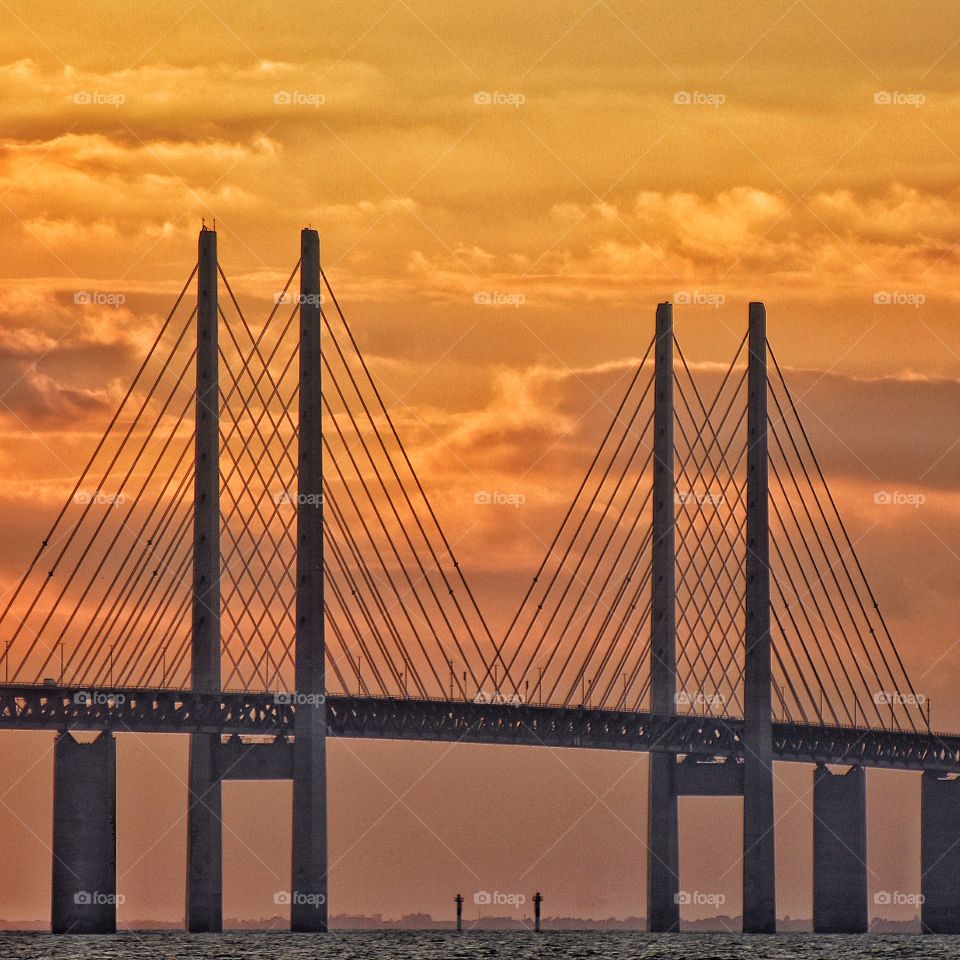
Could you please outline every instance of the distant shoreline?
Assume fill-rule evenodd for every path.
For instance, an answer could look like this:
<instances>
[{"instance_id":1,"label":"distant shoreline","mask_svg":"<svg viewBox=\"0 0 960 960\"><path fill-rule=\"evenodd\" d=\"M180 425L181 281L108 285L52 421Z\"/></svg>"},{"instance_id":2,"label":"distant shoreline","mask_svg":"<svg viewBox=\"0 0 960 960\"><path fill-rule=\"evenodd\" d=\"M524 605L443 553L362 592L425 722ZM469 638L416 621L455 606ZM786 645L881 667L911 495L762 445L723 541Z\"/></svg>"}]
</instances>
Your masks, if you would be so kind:
<instances>
[{"instance_id":1,"label":"distant shoreline","mask_svg":"<svg viewBox=\"0 0 960 960\"><path fill-rule=\"evenodd\" d=\"M343 914L330 918L330 929L336 933L408 931L453 931L456 922L450 920L436 920L428 914L411 914L395 919L373 916ZM646 932L646 919L641 917L611 918L600 920L566 917L544 917L543 929L564 932ZM741 917L717 916L682 923L681 933L699 933L740 934ZM485 917L475 920L464 919L464 930L473 932L494 931L524 931L532 929L532 920L509 917ZM224 921L224 932L254 931L259 932L289 932L287 918L278 917ZM872 919L869 934L921 934L919 917L903 921ZM135 920L121 926L122 931L139 933L152 932L184 932L183 922L148 920ZM49 922L36 920L12 921L0 920L0 933L35 932L50 932ZM778 920L778 934L813 933L812 920L787 917Z\"/></svg>"}]
</instances>

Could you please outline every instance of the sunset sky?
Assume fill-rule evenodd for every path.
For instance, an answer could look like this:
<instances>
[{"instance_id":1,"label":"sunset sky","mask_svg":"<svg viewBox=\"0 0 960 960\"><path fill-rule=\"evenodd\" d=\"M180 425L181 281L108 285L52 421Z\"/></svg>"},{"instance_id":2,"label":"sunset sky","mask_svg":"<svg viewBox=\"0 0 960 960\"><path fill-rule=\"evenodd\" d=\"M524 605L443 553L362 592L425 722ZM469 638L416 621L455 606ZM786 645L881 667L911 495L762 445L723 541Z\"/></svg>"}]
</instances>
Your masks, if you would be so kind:
<instances>
[{"instance_id":1,"label":"sunset sky","mask_svg":"<svg viewBox=\"0 0 960 960\"><path fill-rule=\"evenodd\" d=\"M0 522L2 587L12 583L48 526L193 265L200 220L217 223L221 264L253 316L265 317L297 258L300 228L318 228L326 268L457 553L494 625L502 631L577 485L622 389L621 374L639 359L651 337L656 303L675 300L677 329L687 358L707 370L730 359L745 330L747 301L766 301L772 340L916 687L932 700L934 727L960 730L960 597L960 326L957 322L960 204L960 9L945 3L789 0L678 4L597 0L459 5L428 0L358 0L347 5L0 1ZM645 756L368 742L330 744L332 913L451 913L452 896L482 890L546 894L545 913L602 918L644 915ZM183 917L186 744L182 738L119 737L119 922ZM48 917L52 734L3 735L0 777L0 919ZM273 915L273 893L289 886L289 785L229 785L226 789L225 917ZM871 890L919 891L919 776L870 771ZM728 914L739 912L739 803L688 799L682 803L682 889L723 892ZM779 915L810 916L811 769L778 765ZM476 490L523 494L523 508L477 506ZM921 496L918 508L875 504L878 490ZM883 907L870 914L908 918L912 908Z\"/></svg>"}]
</instances>

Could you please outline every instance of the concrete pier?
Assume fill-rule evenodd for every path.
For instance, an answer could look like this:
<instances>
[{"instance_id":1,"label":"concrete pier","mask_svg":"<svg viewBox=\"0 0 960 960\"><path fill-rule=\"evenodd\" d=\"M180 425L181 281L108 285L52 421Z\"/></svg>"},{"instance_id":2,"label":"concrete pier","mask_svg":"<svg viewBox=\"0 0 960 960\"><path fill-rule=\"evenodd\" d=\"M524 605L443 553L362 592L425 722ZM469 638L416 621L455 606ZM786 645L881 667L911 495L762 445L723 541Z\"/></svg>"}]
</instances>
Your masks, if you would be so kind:
<instances>
[{"instance_id":1,"label":"concrete pier","mask_svg":"<svg viewBox=\"0 0 960 960\"><path fill-rule=\"evenodd\" d=\"M935 934L960 934L960 779L947 779L945 775L927 771L922 776L921 799L921 921L923 932Z\"/></svg>"},{"instance_id":2,"label":"concrete pier","mask_svg":"<svg viewBox=\"0 0 960 960\"><path fill-rule=\"evenodd\" d=\"M749 305L749 327L748 412L745 641L744 705L744 748L743 929L745 933L773 933L776 929L774 800L773 794L770 575L769 559L768 396L765 305L755 301Z\"/></svg>"},{"instance_id":3,"label":"concrete pier","mask_svg":"<svg viewBox=\"0 0 960 960\"><path fill-rule=\"evenodd\" d=\"M326 932L328 924L327 881L327 800L323 546L320 272L319 236L316 230L304 229L301 234L299 445L297 529L297 578L295 654L297 699L294 724L294 753L291 930L302 932Z\"/></svg>"},{"instance_id":4,"label":"concrete pier","mask_svg":"<svg viewBox=\"0 0 960 960\"><path fill-rule=\"evenodd\" d=\"M191 662L192 689L204 692L220 691L220 562L220 511L218 341L217 233L204 228L199 235L197 287L197 372L192 635ZM191 932L219 932L222 928L222 790L218 775L217 752L221 738L216 734L193 734L190 743L188 790L186 926Z\"/></svg>"},{"instance_id":5,"label":"concrete pier","mask_svg":"<svg viewBox=\"0 0 960 960\"><path fill-rule=\"evenodd\" d=\"M91 743L78 743L68 731L57 735L54 750L53 858L51 928L53 933L107 934L116 932L116 755L114 735L106 731Z\"/></svg>"},{"instance_id":6,"label":"concrete pier","mask_svg":"<svg viewBox=\"0 0 960 960\"><path fill-rule=\"evenodd\" d=\"M653 485L653 527L651 589L651 708L657 714L674 714L676 709L676 605L674 395L672 304L658 304L656 318ZM679 931L679 873L678 802L675 781L676 758L672 754L654 751L650 753L648 794L647 893L648 924L651 932Z\"/></svg>"},{"instance_id":7,"label":"concrete pier","mask_svg":"<svg viewBox=\"0 0 960 960\"><path fill-rule=\"evenodd\" d=\"M869 924L868 903L866 806L866 777L864 767L853 767L845 774L833 774L820 763L814 770L813 876L813 913L814 931L818 933L854 934L866 932Z\"/></svg>"}]
</instances>

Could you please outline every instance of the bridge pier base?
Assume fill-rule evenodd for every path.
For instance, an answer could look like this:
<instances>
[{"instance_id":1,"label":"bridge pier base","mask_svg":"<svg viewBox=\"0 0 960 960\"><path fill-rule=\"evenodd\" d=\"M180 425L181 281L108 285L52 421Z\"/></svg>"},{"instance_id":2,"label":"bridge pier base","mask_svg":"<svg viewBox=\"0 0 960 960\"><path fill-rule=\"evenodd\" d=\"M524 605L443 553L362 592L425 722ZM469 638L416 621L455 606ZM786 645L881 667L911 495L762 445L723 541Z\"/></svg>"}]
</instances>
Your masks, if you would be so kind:
<instances>
[{"instance_id":1,"label":"bridge pier base","mask_svg":"<svg viewBox=\"0 0 960 960\"><path fill-rule=\"evenodd\" d=\"M219 777L218 751L221 737L217 734L192 734L190 740L188 787L187 845L187 884L186 925L189 932L222 932L222 783Z\"/></svg>"},{"instance_id":2,"label":"bridge pier base","mask_svg":"<svg viewBox=\"0 0 960 960\"><path fill-rule=\"evenodd\" d=\"M866 778L864 767L853 767L845 774L834 775L821 763L814 770L813 883L813 930L818 933L853 934L866 932L869 924L868 910L866 814Z\"/></svg>"},{"instance_id":3,"label":"bridge pier base","mask_svg":"<svg viewBox=\"0 0 960 960\"><path fill-rule=\"evenodd\" d=\"M921 924L923 933L938 934L960 934L960 779L951 779L934 771L927 771L922 775L921 796Z\"/></svg>"},{"instance_id":4,"label":"bridge pier base","mask_svg":"<svg viewBox=\"0 0 960 960\"><path fill-rule=\"evenodd\" d=\"M53 851L51 930L56 934L106 934L116 932L116 753L114 736L106 731L89 743L79 743L68 731L57 735L54 751Z\"/></svg>"},{"instance_id":5,"label":"bridge pier base","mask_svg":"<svg viewBox=\"0 0 960 960\"><path fill-rule=\"evenodd\" d=\"M678 932L680 928L679 887L679 845L678 798L676 786L677 764L673 754L654 751L650 755L648 794L647 880L648 886L648 926L651 933Z\"/></svg>"}]
</instances>

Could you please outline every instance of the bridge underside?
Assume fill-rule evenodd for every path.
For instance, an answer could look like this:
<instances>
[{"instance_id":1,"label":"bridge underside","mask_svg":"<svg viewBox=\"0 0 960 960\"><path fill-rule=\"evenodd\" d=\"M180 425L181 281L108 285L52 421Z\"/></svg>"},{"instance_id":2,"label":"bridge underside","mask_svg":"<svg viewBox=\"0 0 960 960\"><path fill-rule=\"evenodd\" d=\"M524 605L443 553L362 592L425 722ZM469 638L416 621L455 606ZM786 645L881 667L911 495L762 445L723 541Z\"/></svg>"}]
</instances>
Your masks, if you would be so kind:
<instances>
[{"instance_id":1,"label":"bridge underside","mask_svg":"<svg viewBox=\"0 0 960 960\"><path fill-rule=\"evenodd\" d=\"M737 718L670 716L582 708L343 696L327 698L328 737L497 744L674 753L710 757L742 758L743 721ZM293 738L296 706L287 695L239 693L205 694L190 691L76 688L0 685L0 729L181 733L213 733ZM894 732L851 727L789 723L773 723L773 757L779 761L854 765L920 771L960 772L960 737L932 733Z\"/></svg>"}]
</instances>

